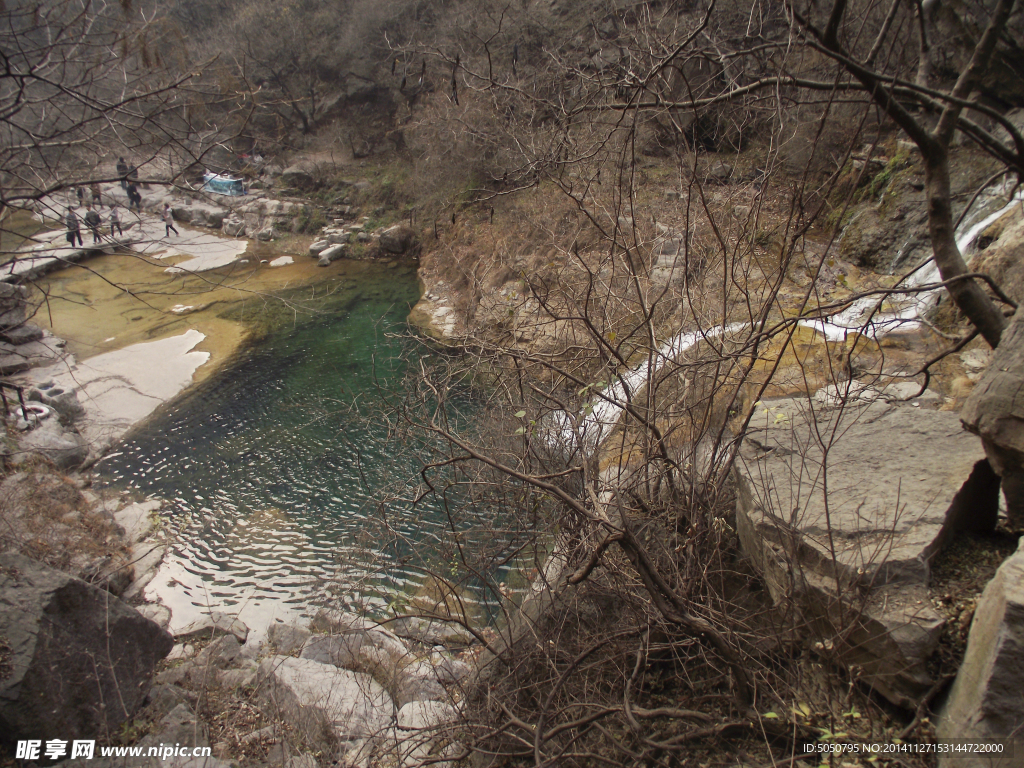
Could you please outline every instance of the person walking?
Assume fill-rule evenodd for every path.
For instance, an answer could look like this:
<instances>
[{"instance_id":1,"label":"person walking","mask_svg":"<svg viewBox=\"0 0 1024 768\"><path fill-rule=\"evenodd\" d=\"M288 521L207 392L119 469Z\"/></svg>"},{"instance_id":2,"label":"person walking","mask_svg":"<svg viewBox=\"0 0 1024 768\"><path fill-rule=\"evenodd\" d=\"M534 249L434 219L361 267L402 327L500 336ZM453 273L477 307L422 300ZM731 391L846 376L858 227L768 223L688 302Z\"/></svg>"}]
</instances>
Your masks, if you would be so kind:
<instances>
[{"instance_id":1,"label":"person walking","mask_svg":"<svg viewBox=\"0 0 1024 768\"><path fill-rule=\"evenodd\" d=\"M98 212L90 206L84 218L93 235L93 243L96 244L101 242L101 238L99 230L102 220Z\"/></svg>"},{"instance_id":2,"label":"person walking","mask_svg":"<svg viewBox=\"0 0 1024 768\"><path fill-rule=\"evenodd\" d=\"M118 234L123 236L123 230L120 221L119 211L116 204L112 203L110 207L109 217L110 229L110 235L112 239L115 233L114 231L116 226Z\"/></svg>"},{"instance_id":3,"label":"person walking","mask_svg":"<svg viewBox=\"0 0 1024 768\"><path fill-rule=\"evenodd\" d=\"M101 189L99 183L93 183L90 188L92 201L93 206L99 208L101 205Z\"/></svg>"},{"instance_id":4,"label":"person walking","mask_svg":"<svg viewBox=\"0 0 1024 768\"><path fill-rule=\"evenodd\" d=\"M127 163L123 157L119 157L116 167L116 172L120 179L120 183L122 190L126 190L127 186L127 178L129 170Z\"/></svg>"},{"instance_id":5,"label":"person walking","mask_svg":"<svg viewBox=\"0 0 1024 768\"><path fill-rule=\"evenodd\" d=\"M84 199L85 195L84 188L78 185L76 192L79 207L84 206Z\"/></svg>"},{"instance_id":6,"label":"person walking","mask_svg":"<svg viewBox=\"0 0 1024 768\"><path fill-rule=\"evenodd\" d=\"M78 217L70 206L65 220L68 231L66 237L68 242L73 249L75 247L76 239L79 247L83 246Z\"/></svg>"},{"instance_id":7,"label":"person walking","mask_svg":"<svg viewBox=\"0 0 1024 768\"><path fill-rule=\"evenodd\" d=\"M176 236L180 236L180 234L173 224L173 215L169 205L166 202L162 213L162 218L165 224L165 237L170 236L170 232L173 231Z\"/></svg>"}]
</instances>

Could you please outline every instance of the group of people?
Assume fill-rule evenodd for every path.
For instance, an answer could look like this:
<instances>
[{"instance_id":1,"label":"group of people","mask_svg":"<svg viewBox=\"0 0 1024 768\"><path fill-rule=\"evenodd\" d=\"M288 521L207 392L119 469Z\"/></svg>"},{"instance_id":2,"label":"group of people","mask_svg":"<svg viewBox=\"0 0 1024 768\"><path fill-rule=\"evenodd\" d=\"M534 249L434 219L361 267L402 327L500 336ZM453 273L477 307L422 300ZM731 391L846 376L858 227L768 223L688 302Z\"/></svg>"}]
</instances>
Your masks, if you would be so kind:
<instances>
[{"instance_id":1,"label":"group of people","mask_svg":"<svg viewBox=\"0 0 1024 768\"><path fill-rule=\"evenodd\" d=\"M67 229L67 242L74 248L77 242L78 247L84 247L79 219L73 208L69 206L65 221ZM100 228L103 222L97 206L90 205L84 217L84 221L92 233L94 245L101 242ZM110 206L108 217L110 228L110 237L114 238L116 230L119 235L123 235L119 210L117 204L113 202Z\"/></svg>"},{"instance_id":2,"label":"group of people","mask_svg":"<svg viewBox=\"0 0 1024 768\"><path fill-rule=\"evenodd\" d=\"M138 190L138 169L134 166L129 166L122 156L115 165L122 189L127 193L129 212L133 207L140 214L142 198ZM93 183L89 186L91 202L84 217L84 222L92 232L94 245L101 242L100 228L103 224L101 194L101 189L99 183ZM65 219L67 230L67 241L73 247L84 247L79 218L73 207L69 206ZM110 238L115 237L115 230L119 235L123 235L120 214L116 203L111 203L107 217L110 227ZM165 204L160 216L165 225L165 236L170 236L171 232L180 235L174 224L173 215L169 205ZM79 207L86 206L85 198L86 194L84 187L78 186L76 191Z\"/></svg>"}]
</instances>

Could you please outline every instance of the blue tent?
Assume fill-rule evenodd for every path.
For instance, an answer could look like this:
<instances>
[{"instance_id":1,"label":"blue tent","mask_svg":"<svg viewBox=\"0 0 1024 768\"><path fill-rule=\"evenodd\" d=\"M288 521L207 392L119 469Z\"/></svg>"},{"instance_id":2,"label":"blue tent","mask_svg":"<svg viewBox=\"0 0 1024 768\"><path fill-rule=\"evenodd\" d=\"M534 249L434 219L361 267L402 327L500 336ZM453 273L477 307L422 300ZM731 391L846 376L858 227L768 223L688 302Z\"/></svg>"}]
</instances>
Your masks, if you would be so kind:
<instances>
[{"instance_id":1,"label":"blue tent","mask_svg":"<svg viewBox=\"0 0 1024 768\"><path fill-rule=\"evenodd\" d=\"M232 196L241 196L246 194L242 180L234 177L207 172L204 175L204 182L202 187L202 191L218 194Z\"/></svg>"}]
</instances>

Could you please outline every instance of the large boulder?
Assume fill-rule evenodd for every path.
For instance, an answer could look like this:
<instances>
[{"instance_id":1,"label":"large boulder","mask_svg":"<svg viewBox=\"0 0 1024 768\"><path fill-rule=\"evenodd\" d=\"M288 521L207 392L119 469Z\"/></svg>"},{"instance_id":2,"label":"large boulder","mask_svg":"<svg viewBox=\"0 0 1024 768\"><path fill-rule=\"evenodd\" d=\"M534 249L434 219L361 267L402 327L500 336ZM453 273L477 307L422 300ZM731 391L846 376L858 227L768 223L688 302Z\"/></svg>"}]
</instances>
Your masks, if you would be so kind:
<instances>
[{"instance_id":1,"label":"large boulder","mask_svg":"<svg viewBox=\"0 0 1024 768\"><path fill-rule=\"evenodd\" d=\"M406 224L397 224L383 231L380 236L380 246L384 251L394 254L403 254L413 249L417 241L415 229Z\"/></svg>"},{"instance_id":2,"label":"large boulder","mask_svg":"<svg viewBox=\"0 0 1024 768\"><path fill-rule=\"evenodd\" d=\"M993 468L1002 478L1002 485L1007 504L1007 512L1011 526L1024 529L1024 312L1017 312L1004 332L991 363L963 407L960 418L967 429L981 437L985 452Z\"/></svg>"},{"instance_id":3,"label":"large boulder","mask_svg":"<svg viewBox=\"0 0 1024 768\"><path fill-rule=\"evenodd\" d=\"M174 643L167 632L109 593L21 555L0 554L0 634L11 650L0 679L0 739L93 739L112 732L136 712L145 700L156 663L170 651Z\"/></svg>"},{"instance_id":4,"label":"large boulder","mask_svg":"<svg viewBox=\"0 0 1024 768\"><path fill-rule=\"evenodd\" d=\"M286 186L301 190L309 190L314 189L317 185L314 166L309 163L300 162L288 167L281 173L280 182Z\"/></svg>"},{"instance_id":5,"label":"large boulder","mask_svg":"<svg viewBox=\"0 0 1024 768\"><path fill-rule=\"evenodd\" d=\"M991 755L957 755L940 759L939 765L973 768L1019 765L1024 758L1024 674L1024 540L1016 553L1004 562L982 594L974 614L965 655L938 725L938 737L970 741L974 739L1015 739L1015 759L994 760Z\"/></svg>"},{"instance_id":6,"label":"large boulder","mask_svg":"<svg viewBox=\"0 0 1024 768\"><path fill-rule=\"evenodd\" d=\"M70 469L80 466L88 457L89 447L85 440L78 433L64 430L57 419L51 418L42 421L35 429L26 434L20 441L20 451L14 454L15 463L19 463L34 455L42 455L60 469Z\"/></svg>"},{"instance_id":7,"label":"large boulder","mask_svg":"<svg viewBox=\"0 0 1024 768\"><path fill-rule=\"evenodd\" d=\"M818 404L812 413L808 400L766 401L753 418L735 469L738 486L737 528L742 548L763 577L774 600L794 606L825 652L861 669L861 678L894 703L912 708L933 683L927 672L927 661L937 644L943 621L928 600L929 561L958 530L974 526L979 516L994 524L998 501L998 482L988 466L978 441L962 429L955 414L894 403L857 389L860 397L841 408ZM820 436L832 436L825 453Z\"/></svg>"},{"instance_id":8,"label":"large boulder","mask_svg":"<svg viewBox=\"0 0 1024 768\"><path fill-rule=\"evenodd\" d=\"M341 258L345 255L346 247L344 244L337 244L329 247L320 252L318 262L318 266L329 266L332 262Z\"/></svg>"},{"instance_id":9,"label":"large boulder","mask_svg":"<svg viewBox=\"0 0 1024 768\"><path fill-rule=\"evenodd\" d=\"M258 682L264 704L273 714L316 738L346 740L374 736L394 721L394 703L382 687L367 675L346 670L311 660L284 656L274 656L265 660L259 667Z\"/></svg>"}]
</instances>

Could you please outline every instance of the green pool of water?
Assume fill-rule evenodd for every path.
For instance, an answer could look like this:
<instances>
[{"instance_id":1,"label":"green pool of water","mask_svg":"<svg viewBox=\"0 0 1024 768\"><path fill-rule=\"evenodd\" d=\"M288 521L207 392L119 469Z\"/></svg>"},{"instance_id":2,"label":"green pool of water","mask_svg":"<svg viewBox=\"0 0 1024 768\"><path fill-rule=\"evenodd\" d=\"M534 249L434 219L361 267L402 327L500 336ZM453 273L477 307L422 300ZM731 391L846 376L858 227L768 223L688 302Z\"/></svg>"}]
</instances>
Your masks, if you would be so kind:
<instances>
[{"instance_id":1,"label":"green pool of water","mask_svg":"<svg viewBox=\"0 0 1024 768\"><path fill-rule=\"evenodd\" d=\"M312 615L322 604L384 612L395 594L415 590L422 577L417 567L441 556L433 548L442 538L446 518L435 504L380 503L382 493L416 482L419 467L411 452L395 451L380 420L372 418L381 395L394 393L410 360L422 353L408 340L391 335L403 332L409 309L419 296L414 271L366 267L360 275L319 288L319 314L295 317L283 304L276 308L276 327L235 361L136 432L99 466L108 483L165 498L171 506L165 517L175 544L146 595L157 596L173 610L173 627L183 626L209 607L237 614L252 627L264 627L271 621Z\"/></svg>"}]
</instances>

